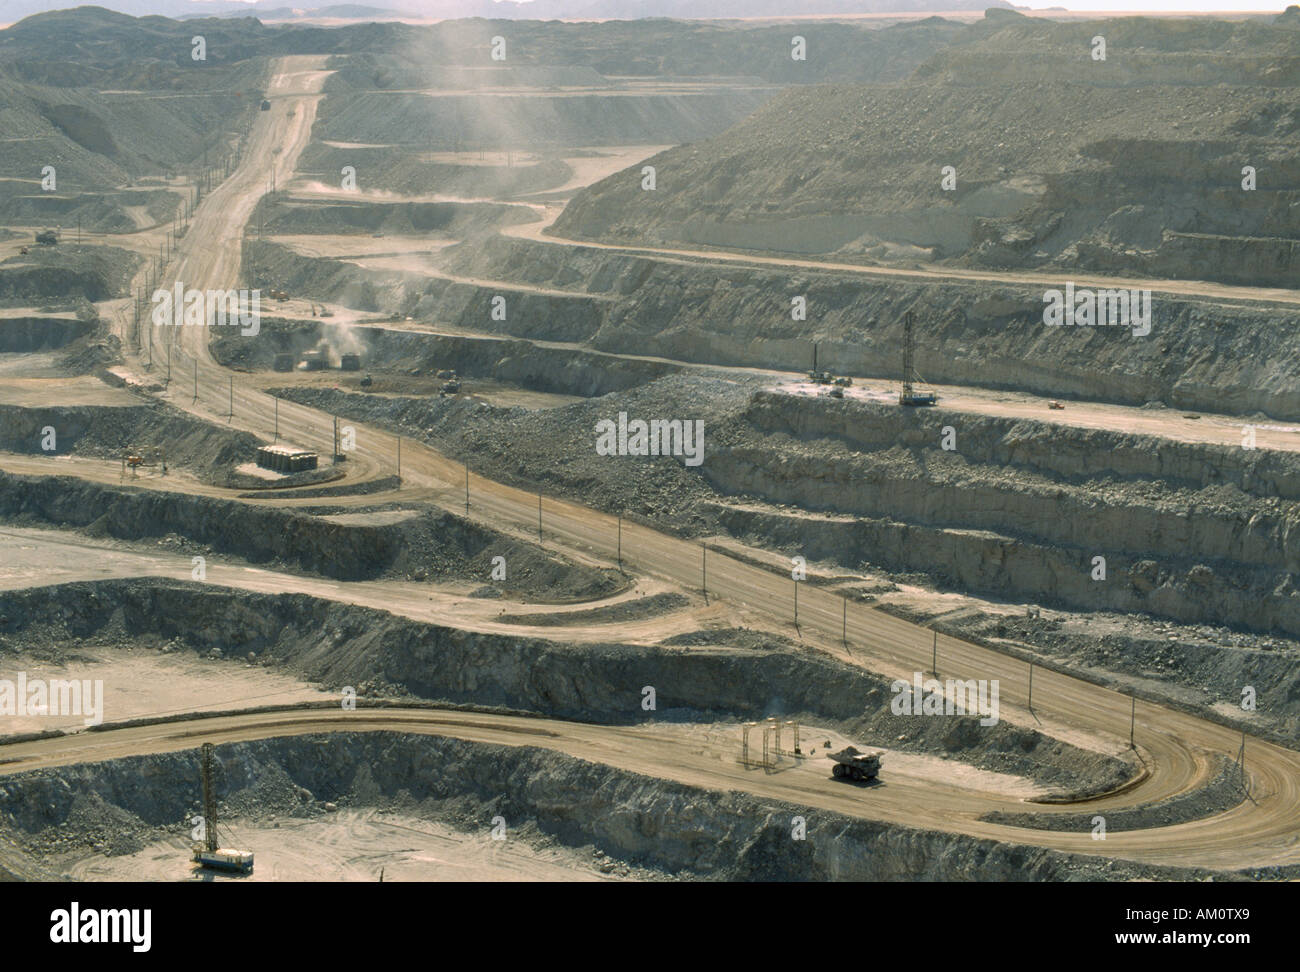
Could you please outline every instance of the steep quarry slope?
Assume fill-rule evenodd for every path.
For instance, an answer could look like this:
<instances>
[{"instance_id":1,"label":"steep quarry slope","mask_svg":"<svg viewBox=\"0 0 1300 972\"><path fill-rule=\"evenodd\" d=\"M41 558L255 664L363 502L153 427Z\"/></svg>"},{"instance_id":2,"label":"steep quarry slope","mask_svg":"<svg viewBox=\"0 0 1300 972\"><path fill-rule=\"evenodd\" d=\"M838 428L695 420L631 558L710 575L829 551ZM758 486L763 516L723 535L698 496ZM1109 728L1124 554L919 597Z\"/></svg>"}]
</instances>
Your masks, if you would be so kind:
<instances>
[{"instance_id":1,"label":"steep quarry slope","mask_svg":"<svg viewBox=\"0 0 1300 972\"><path fill-rule=\"evenodd\" d=\"M720 85L713 89L682 93L634 91L618 96L601 93L550 96L521 88L516 94L482 95L467 91L430 96L417 93L362 93L349 96L331 95L324 104L315 134L327 139L420 144L446 150L483 147L505 149L561 144L574 145L668 144L708 137L745 117L768 97L774 89L753 87L730 89Z\"/></svg>"},{"instance_id":2,"label":"steep quarry slope","mask_svg":"<svg viewBox=\"0 0 1300 972\"><path fill-rule=\"evenodd\" d=\"M932 754L1031 779L1058 792L1101 792L1131 779L1138 768L1133 761L1072 745L1032 728L1002 722L982 727L977 716L956 714L924 723L891 711L890 679L815 654L782 648L739 648L723 638L717 646L653 646L582 643L476 632L404 619L382 612L299 595L264 595L146 579L38 588L0 594L0 659L23 652L58 661L82 645L195 651L241 661L253 652L264 664L297 673L334 691L351 684L366 700L411 699L539 713L575 721L620 724L733 720L778 715L836 730L891 749ZM641 685L655 685L658 709L649 712L638 705Z\"/></svg>"},{"instance_id":3,"label":"steep quarry slope","mask_svg":"<svg viewBox=\"0 0 1300 972\"><path fill-rule=\"evenodd\" d=\"M570 847L589 847L667 875L696 880L1191 880L1210 876L1206 871L1150 866L879 823L740 794L669 782L532 747L505 747L441 737L371 732L316 735L236 743L218 747L224 790L222 819L244 822L319 817L333 809L374 807L451 823L478 842L487 822L500 813L510 822L512 836L537 832ZM13 775L0 784L0 874L47 880L58 879L57 852L133 853L177 832L177 823L196 812L197 749ZM807 840L789 840L790 819L798 814L810 820Z\"/></svg>"},{"instance_id":4,"label":"steep quarry slope","mask_svg":"<svg viewBox=\"0 0 1300 972\"><path fill-rule=\"evenodd\" d=\"M51 248L36 246L27 254L17 254L0 261L0 300L21 306L31 303L43 304L47 302L63 305L77 300L102 301L127 293L131 277L141 259L135 254L116 247L71 244Z\"/></svg>"},{"instance_id":5,"label":"steep quarry slope","mask_svg":"<svg viewBox=\"0 0 1300 972\"><path fill-rule=\"evenodd\" d=\"M841 272L714 265L501 238L488 244L449 248L444 265L451 272L526 285L568 288L588 294L599 324L589 341L600 350L663 356L687 361L801 370L810 364L812 342L819 342L822 365L839 373L890 378L898 376L904 312L916 312L917 367L926 380L942 383L1025 389L1051 396L1074 396L1138 405L1151 401L1232 414L1262 412L1281 418L1300 419L1300 315L1281 307L1153 294L1150 334L1138 338L1124 328L1048 328L1043 322L1043 289L1029 286L890 280ZM489 325L542 336L566 320L548 317L540 305L497 326L487 323L492 287L479 287L475 295L447 302L441 281L385 286L357 268L345 273L329 263L315 268L314 280L332 280L337 293L354 292L372 278L378 306L486 329ZM790 299L797 294L807 298L807 321L791 321Z\"/></svg>"},{"instance_id":6,"label":"steep quarry slope","mask_svg":"<svg viewBox=\"0 0 1300 972\"><path fill-rule=\"evenodd\" d=\"M317 407L420 435L495 479L544 487L615 513L641 516L680 533L726 532L790 556L904 572L923 572L942 585L999 597L1083 608L1145 613L1187 622L1300 635L1299 465L1295 454L1168 442L1146 437L950 412L904 412L894 406L768 391L761 380L727 382L685 372L604 397L539 412L491 407L470 401L379 398L320 389L285 389L282 395ZM678 458L603 457L594 453L595 423L619 414L704 420L705 458L695 469ZM1106 559L1106 578L1093 579L1094 556ZM956 449L942 449L945 426L954 429Z\"/></svg>"},{"instance_id":7,"label":"steep quarry slope","mask_svg":"<svg viewBox=\"0 0 1300 972\"><path fill-rule=\"evenodd\" d=\"M1152 402L1221 413L1300 420L1300 313L1282 306L1155 293L1151 300L1151 334L1136 338L1128 328L1052 328L1044 325L1042 286L890 280L847 272L708 264L500 237L445 249L438 263L445 276L364 268L348 261L304 257L270 241L249 246L258 267L293 290L369 312L413 317L429 325L556 341L581 341L604 352L665 357L687 362L797 370L807 368L816 341L822 366L843 374L895 378L899 370L903 317L910 308L916 315L917 368L928 382L1026 390L1040 394L1140 405ZM505 321L491 319L491 299L505 295L510 311ZM808 320L791 321L790 297L805 296ZM250 347L225 360L270 360ZM596 383L597 395L615 386ZM1058 287L1070 279L1062 270Z\"/></svg>"},{"instance_id":8,"label":"steep quarry slope","mask_svg":"<svg viewBox=\"0 0 1300 972\"><path fill-rule=\"evenodd\" d=\"M657 190L642 191L640 166L614 175L578 195L555 225L556 235L610 241L704 244L779 251L940 260L1004 267L1056 265L1267 284L1290 284L1300 263L1300 168L1294 159L1294 138L1300 123L1300 34L1286 17L1272 24L1131 19L1060 24L994 11L901 83L790 89L722 136L649 159L657 169ZM1091 38L1105 37L1107 60L1092 60ZM1244 192L1242 168L1256 167L1257 189ZM956 171L956 188L946 192L941 183L945 165Z\"/></svg>"},{"instance_id":9,"label":"steep quarry slope","mask_svg":"<svg viewBox=\"0 0 1300 972\"><path fill-rule=\"evenodd\" d=\"M436 149L507 148L565 145L669 144L709 137L734 124L767 100L779 85L818 82L829 79L888 80L904 77L962 30L956 23L935 19L876 30L872 25L806 24L797 28L656 21L592 24L457 21L414 32L384 52L333 59L316 138L351 142L425 146ZM506 60L487 59L494 35L506 38ZM793 60L791 42L796 33L806 39L807 59ZM378 168L398 164L390 156Z\"/></svg>"},{"instance_id":10,"label":"steep quarry slope","mask_svg":"<svg viewBox=\"0 0 1300 972\"><path fill-rule=\"evenodd\" d=\"M810 47L807 61L792 60L790 28L671 22L580 24L475 20L416 27L402 24L362 24L333 29L267 26L252 18L179 21L158 17L136 18L93 7L35 15L0 33L0 173L0 223L55 222L117 233L134 228L128 209L146 205L156 222L171 216L168 199L106 196L105 192L227 150L233 133L243 129L263 92L268 58L290 54L330 55L329 98L321 109L318 138L431 146L671 143L711 136L744 117L782 85L839 78L881 80L904 77L961 31L960 25L938 19L891 27L810 24L800 28ZM395 181L391 169L402 163L390 154L367 168L371 187ZM60 188L46 193L37 182L45 165L55 165ZM506 63L489 60L491 40L498 35L508 38ZM661 84L654 90L623 90L627 76ZM191 56L196 35L207 42L202 61Z\"/></svg>"},{"instance_id":11,"label":"steep quarry slope","mask_svg":"<svg viewBox=\"0 0 1300 972\"><path fill-rule=\"evenodd\" d=\"M381 24L352 30L374 35L382 30L385 44L373 39L362 55L329 66L338 69L325 86L327 95L346 90L383 90L509 86L577 86L607 83L604 78L745 78L785 84L828 80L890 80L904 77L963 31L959 23L935 17L879 29L869 23L803 23L799 27L659 20L595 23L471 20L448 21L424 29ZM493 35L507 40L505 62L487 60ZM791 56L791 38L797 34L806 39L808 59L796 62Z\"/></svg>"},{"instance_id":12,"label":"steep quarry slope","mask_svg":"<svg viewBox=\"0 0 1300 972\"><path fill-rule=\"evenodd\" d=\"M249 25L215 27L209 32L160 18L136 19L95 7L35 16L0 33L0 187L0 224L34 226L79 226L97 232L131 232L141 224L171 220L181 203L180 196L159 188L120 189L142 178L163 177L209 153L212 161L228 151L233 132L242 128L265 79L264 65L247 43ZM191 59L191 39L200 33L211 45L205 61ZM41 184L53 166L54 187Z\"/></svg>"},{"instance_id":13,"label":"steep quarry slope","mask_svg":"<svg viewBox=\"0 0 1300 972\"><path fill-rule=\"evenodd\" d=\"M935 412L912 415L894 407L761 393L754 396L736 428L718 431L712 458L701 468L720 492L759 499L768 506L724 503L720 519L729 530L851 565L862 559L903 570L926 570L957 588L1087 607L1151 613L1184 620L1300 634L1300 551L1293 548L1300 517L1300 465L1293 454L1249 451L1233 446L1194 446L1114 433ZM946 428L953 430L953 451L942 448ZM1097 556L1105 558L1105 577L1095 574ZM786 504L818 515L791 514Z\"/></svg>"},{"instance_id":14,"label":"steep quarry slope","mask_svg":"<svg viewBox=\"0 0 1300 972\"><path fill-rule=\"evenodd\" d=\"M297 172L305 180L315 179L326 185L337 186L343 166L353 166L366 190L418 195L434 192L472 198L497 199L554 189L572 177L572 168L561 160L552 158L526 161L509 157L504 164L490 165L480 163L476 154L470 154L471 145L466 141L462 146L467 155L443 162L429 161L427 149L413 143L405 147L314 141L307 146L299 160Z\"/></svg>"}]
</instances>

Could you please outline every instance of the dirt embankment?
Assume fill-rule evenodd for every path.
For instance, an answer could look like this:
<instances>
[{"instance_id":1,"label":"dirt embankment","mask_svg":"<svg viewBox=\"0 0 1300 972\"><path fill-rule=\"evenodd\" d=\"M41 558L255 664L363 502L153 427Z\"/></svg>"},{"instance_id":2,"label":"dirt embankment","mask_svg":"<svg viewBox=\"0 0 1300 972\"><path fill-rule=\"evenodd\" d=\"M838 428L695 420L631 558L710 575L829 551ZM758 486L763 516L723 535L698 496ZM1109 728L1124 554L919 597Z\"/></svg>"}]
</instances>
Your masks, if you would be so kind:
<instances>
[{"instance_id":1,"label":"dirt embankment","mask_svg":"<svg viewBox=\"0 0 1300 972\"><path fill-rule=\"evenodd\" d=\"M0 319L0 352L29 352L60 348L94 333L97 327L93 322L61 317L30 316Z\"/></svg>"},{"instance_id":2,"label":"dirt embankment","mask_svg":"<svg viewBox=\"0 0 1300 972\"><path fill-rule=\"evenodd\" d=\"M813 341L819 344L819 366L840 374L897 378L905 311L916 314L916 367L926 380L938 383L1024 390L1056 398L1076 397L1138 405L1157 400L1176 407L1244 415L1259 412L1281 418L1300 418L1300 381L1290 363L1300 355L1300 311L1289 308L1152 293L1150 333L1138 338L1126 327L1050 326L1044 323L1044 288L1017 285L868 278L848 272L718 266L503 238L470 247L453 247L443 255L447 271L538 286L582 286L589 295L615 297L590 343L598 349L704 363L801 370L810 365ZM807 321L791 320L791 298L806 297ZM1073 276L1064 270L1052 287L1062 289Z\"/></svg>"},{"instance_id":3,"label":"dirt embankment","mask_svg":"<svg viewBox=\"0 0 1300 972\"><path fill-rule=\"evenodd\" d=\"M1242 780L1242 771L1237 763L1224 757L1216 757L1214 774L1205 786L1144 806L1108 812L1103 815L1107 833L1163 827L1216 815L1242 803L1247 796ZM1017 826L1060 831L1089 831L1095 824L1096 814L1092 812L1065 814L1042 814L993 812L980 819Z\"/></svg>"},{"instance_id":4,"label":"dirt embankment","mask_svg":"<svg viewBox=\"0 0 1300 972\"><path fill-rule=\"evenodd\" d=\"M498 164L486 164L476 152L466 152L464 156L455 155L444 161L429 161L427 147L414 145L346 146L314 141L303 152L296 171L303 177L315 177L328 186L338 186L343 166L353 166L357 172L359 189L365 192L389 192L416 196L433 192L464 198L500 199L552 190L568 182L573 176L573 168L559 158L531 156L527 162L509 155L503 160L494 155ZM329 78L326 88L347 70L346 66Z\"/></svg>"},{"instance_id":5,"label":"dirt embankment","mask_svg":"<svg viewBox=\"0 0 1300 972\"><path fill-rule=\"evenodd\" d=\"M273 242L265 241L250 245L249 251L256 267L255 283L265 287L273 282L295 294L303 294L367 312L398 315L474 331L554 341L586 341L595 334L609 310L610 297L557 287L544 293L525 285L470 283L413 270L368 269L350 261L304 256Z\"/></svg>"},{"instance_id":6,"label":"dirt embankment","mask_svg":"<svg viewBox=\"0 0 1300 972\"><path fill-rule=\"evenodd\" d=\"M53 247L33 246L29 254L13 256L0 263L0 299L36 303L47 301L64 302L79 298L93 302L111 299L128 293L132 277L142 260L138 254L116 247L68 244L65 238L65 243Z\"/></svg>"},{"instance_id":7,"label":"dirt embankment","mask_svg":"<svg viewBox=\"0 0 1300 972\"><path fill-rule=\"evenodd\" d=\"M222 365L240 370L271 370L277 352L291 353L298 362L304 352L324 347L330 351L332 361L348 351L361 354L363 370L432 376L445 368L467 378L485 378L517 384L532 390L589 397L622 390L681 369L667 362L614 357L596 352L560 348L540 347L528 341L422 333L377 325L344 327L323 322L265 319L259 336L252 339L222 334L213 338L212 353Z\"/></svg>"},{"instance_id":8,"label":"dirt embankment","mask_svg":"<svg viewBox=\"0 0 1300 972\"><path fill-rule=\"evenodd\" d=\"M764 391L757 380L724 386L684 373L603 398L531 414L448 400L384 399L320 389L285 389L288 398L418 435L489 475L516 484L541 484L614 513L637 512L680 534L717 528L765 547L844 565L926 573L943 584L974 592L1080 608L1141 612L1183 621L1300 634L1300 529L1300 460L1288 453L1167 442L1149 437L937 411L920 414L874 404L793 396ZM615 418L620 410L632 416L707 417L704 462L695 470L677 458L600 457L594 450L596 421ZM956 430L956 450L943 450L944 427ZM1105 557L1105 576L1095 575L1094 557Z\"/></svg>"},{"instance_id":9,"label":"dirt embankment","mask_svg":"<svg viewBox=\"0 0 1300 972\"><path fill-rule=\"evenodd\" d=\"M529 207L489 202L354 202L346 200L335 203L296 200L285 202L263 202L254 218L262 220L264 231L273 234L358 234L415 235L454 239L496 230L504 226L537 220L537 216Z\"/></svg>"},{"instance_id":10,"label":"dirt embankment","mask_svg":"<svg viewBox=\"0 0 1300 972\"><path fill-rule=\"evenodd\" d=\"M915 414L887 406L758 392L737 423L720 431L702 471L718 493L822 513L810 515L723 501L717 512L721 523L739 536L765 536L768 543L850 566L866 561L894 570L923 570L962 589L1085 607L1148 612L1181 620L1300 634L1300 549L1294 540L1300 526L1300 457L1291 453L1169 442L1144 436L942 412ZM942 449L945 427L955 430L955 451ZM1105 577L1096 576L1096 556L1105 557Z\"/></svg>"},{"instance_id":11,"label":"dirt embankment","mask_svg":"<svg viewBox=\"0 0 1300 972\"><path fill-rule=\"evenodd\" d=\"M410 517L380 524L334 522L326 516L250 505L239 501L127 487L106 487L71 478L17 476L0 473L0 516L18 523L73 527L127 541L176 535L208 553L213 551L256 563L346 580L385 578L483 581L491 576L493 556L506 556L511 580L502 589L540 600L581 600L610 595L626 583L616 570L586 567L447 512L413 510Z\"/></svg>"},{"instance_id":12,"label":"dirt embankment","mask_svg":"<svg viewBox=\"0 0 1300 972\"><path fill-rule=\"evenodd\" d=\"M977 716L912 717L892 714L890 681L810 652L795 653L785 649L694 648L608 644L571 645L532 637L479 633L413 621L377 611L298 595L264 595L171 582L133 580L62 585L0 594L0 654L40 651L57 660L83 639L156 647L180 645L242 661L251 652L261 663L285 668L334 691L353 685L362 698L407 698L523 710L576 721L621 724L658 720L673 721L749 720L775 716L831 727L879 747L947 756L987 769L1022 776L1066 792L1112 788L1132 776L1129 763L1005 722L983 727ZM642 709L644 685L656 688L656 710Z\"/></svg>"},{"instance_id":13,"label":"dirt embankment","mask_svg":"<svg viewBox=\"0 0 1300 972\"><path fill-rule=\"evenodd\" d=\"M1076 610L1080 644L1036 627L1013 639L1081 666L1141 678L1147 688L1197 707L1239 706L1243 685L1259 690L1261 712L1285 734L1294 734L1297 707L1294 641L1274 636L1300 625L1293 532L1297 463L1289 454L1150 440L1144 436L946 413L904 413L892 407L764 393L761 382L727 384L679 374L608 397L533 413L457 400L392 399L315 389L286 389L286 397L418 437L496 480L549 491L612 513L644 518L663 531L690 536L729 533L761 548L855 570L906 575L907 581L988 594L996 599ZM675 458L602 457L594 453L594 424L624 409L632 416L706 417L704 463L694 471ZM1099 610L1142 615L1147 633L1116 630L1100 655L1088 632ZM957 452L942 450L942 426L957 424ZM1106 580L1093 580L1094 556L1106 557ZM975 633L998 638L999 615ZM1171 649L1187 664L1166 665Z\"/></svg>"},{"instance_id":14,"label":"dirt embankment","mask_svg":"<svg viewBox=\"0 0 1300 972\"><path fill-rule=\"evenodd\" d=\"M610 857L680 878L728 880L1187 880L1211 876L1200 870L1153 867L865 821L838 814L654 779L534 748L503 747L445 738L374 732L271 739L218 746L224 818L312 817L326 814L326 802L342 808L379 807L447 822L467 832L482 833L494 816L503 816L512 835L528 825L570 847L594 847ZM81 849L128 854L161 837L188 833L189 818L198 811L198 753L192 750L16 775L0 783L0 836L9 846L0 852L0 868L25 877L57 877L48 861L53 854ZM792 840L793 817L806 819L806 840Z\"/></svg>"},{"instance_id":15,"label":"dirt embankment","mask_svg":"<svg viewBox=\"0 0 1300 972\"><path fill-rule=\"evenodd\" d=\"M162 402L141 403L137 406L108 407L92 406L53 406L38 408L0 405L0 450L27 454L70 455L119 461L132 451L165 460L170 468L186 467L203 481L226 486L231 480L233 466L252 461L262 440L250 434L225 428L191 416ZM55 429L55 450L42 450L46 427Z\"/></svg>"},{"instance_id":16,"label":"dirt embankment","mask_svg":"<svg viewBox=\"0 0 1300 972\"><path fill-rule=\"evenodd\" d=\"M1300 77L1300 37L1286 24L1197 18L1195 23L1136 17L1065 24L994 9L896 85L793 85L721 135L672 149L653 159L661 174L656 192L643 192L638 168L625 169L578 192L556 225L563 236L654 245L709 244L779 252L835 253L883 261L933 258L1004 267L1078 266L1290 287L1299 266L1294 86ZM1113 45L1105 63L1087 57L1088 38L1095 36Z\"/></svg>"}]
</instances>

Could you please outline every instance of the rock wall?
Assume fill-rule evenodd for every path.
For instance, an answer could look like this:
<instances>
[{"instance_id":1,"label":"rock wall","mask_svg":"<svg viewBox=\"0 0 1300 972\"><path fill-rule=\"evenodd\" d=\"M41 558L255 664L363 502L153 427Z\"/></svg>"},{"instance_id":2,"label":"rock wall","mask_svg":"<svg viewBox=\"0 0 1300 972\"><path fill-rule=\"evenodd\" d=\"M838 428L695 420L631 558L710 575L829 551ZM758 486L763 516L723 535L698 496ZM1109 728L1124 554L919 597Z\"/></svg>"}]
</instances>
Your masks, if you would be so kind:
<instances>
[{"instance_id":1,"label":"rock wall","mask_svg":"<svg viewBox=\"0 0 1300 972\"><path fill-rule=\"evenodd\" d=\"M659 720L680 721L748 720L776 716L836 727L876 745L943 755L1071 791L1113 788L1131 775L1131 768L1124 762L1003 721L987 727L969 715L919 719L891 713L889 680L818 655L781 650L562 643L533 637L479 633L399 618L382 612L296 595L259 595L173 583L128 581L69 585L0 594L0 634L26 639L91 637L128 631L136 643L153 635L242 660L251 651L263 661L285 666L329 688L356 687L362 699L413 696L423 700L533 711L561 719L622 724ZM644 685L654 685L658 709L648 712L642 708Z\"/></svg>"},{"instance_id":2,"label":"rock wall","mask_svg":"<svg viewBox=\"0 0 1300 972\"><path fill-rule=\"evenodd\" d=\"M444 257L448 270L537 286L581 287L591 296L611 298L590 343L601 350L669 357L687 361L802 371L810 366L813 342L818 341L820 366L840 373L892 378L899 374L903 315L909 309L916 313L916 367L930 382L1025 390L1058 398L1078 397L1135 405L1158 400L1175 407L1236 414L1262 412L1279 418L1300 419L1300 379L1292 362L1300 358L1300 310L1241 301L1203 299L1156 292L1151 297L1151 333L1141 338L1122 327L1050 327L1043 322L1044 288L932 279L912 281L850 273L705 265L699 262L501 238L477 246L449 248ZM791 320L791 297L806 297L807 321ZM1064 271L1051 285L1061 290L1072 277Z\"/></svg>"},{"instance_id":3,"label":"rock wall","mask_svg":"<svg viewBox=\"0 0 1300 972\"><path fill-rule=\"evenodd\" d=\"M268 804L293 815L312 814L326 801L345 807L398 807L455 823L468 832L482 832L498 814L515 828L534 821L539 830L571 846L594 845L607 854L685 878L782 881L1190 879L1208 876L1203 871L1154 867L885 824L737 793L703 789L626 772L539 749L476 744L453 739L382 732L319 735L236 743L217 747L227 808L262 816ZM182 832L197 802L198 752L192 750L17 775L0 781L0 826L22 851L56 831L82 833L87 803L124 831ZM807 839L791 840L792 817L807 819Z\"/></svg>"},{"instance_id":4,"label":"rock wall","mask_svg":"<svg viewBox=\"0 0 1300 972\"><path fill-rule=\"evenodd\" d=\"M1142 436L936 411L918 413L880 405L757 392L732 433L714 446L701 470L718 493L824 513L809 517L741 501L716 503L721 524L741 537L763 538L764 545L854 566L867 563L895 570L923 571L959 589L1078 607L1147 612L1183 620L1300 634L1300 475L1300 455L1171 442ZM954 429L956 451L942 450L943 428ZM1106 578L1093 579L1096 556L1105 557Z\"/></svg>"}]
</instances>

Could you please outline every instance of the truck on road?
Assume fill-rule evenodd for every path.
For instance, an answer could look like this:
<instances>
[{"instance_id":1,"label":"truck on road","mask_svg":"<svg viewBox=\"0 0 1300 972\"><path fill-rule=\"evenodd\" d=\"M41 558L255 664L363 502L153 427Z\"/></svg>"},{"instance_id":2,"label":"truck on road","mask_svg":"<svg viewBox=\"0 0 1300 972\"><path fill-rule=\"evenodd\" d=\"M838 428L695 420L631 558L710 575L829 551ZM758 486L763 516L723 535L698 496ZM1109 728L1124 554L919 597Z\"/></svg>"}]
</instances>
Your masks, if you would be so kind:
<instances>
[{"instance_id":1,"label":"truck on road","mask_svg":"<svg viewBox=\"0 0 1300 972\"><path fill-rule=\"evenodd\" d=\"M864 752L851 745L827 756L836 762L832 768L833 776L857 781L872 780L878 776L881 763L882 752Z\"/></svg>"}]
</instances>

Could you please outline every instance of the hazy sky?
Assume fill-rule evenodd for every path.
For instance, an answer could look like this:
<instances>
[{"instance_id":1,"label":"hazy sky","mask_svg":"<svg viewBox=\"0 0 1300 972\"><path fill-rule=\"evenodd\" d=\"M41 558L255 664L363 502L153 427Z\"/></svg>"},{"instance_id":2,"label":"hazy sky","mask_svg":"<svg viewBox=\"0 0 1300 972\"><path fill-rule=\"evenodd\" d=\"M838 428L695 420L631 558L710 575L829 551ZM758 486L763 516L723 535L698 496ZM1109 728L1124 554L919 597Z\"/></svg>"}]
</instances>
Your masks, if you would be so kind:
<instances>
[{"instance_id":1,"label":"hazy sky","mask_svg":"<svg viewBox=\"0 0 1300 972\"><path fill-rule=\"evenodd\" d=\"M1050 7L1064 7L1070 10L1086 11L1127 12L1160 11L1165 12L1267 12L1280 13L1290 2L1268 2L1264 0L1009 0L1018 6L1039 9ZM285 6L320 7L342 2L346 0L285 0ZM384 0L353 0L368 6L385 7ZM421 0L403 0L398 6L409 9L419 6ZM936 0L935 7L942 8L942 0ZM75 5L74 0L69 0L68 6ZM255 2L255 0L241 0L241 2ZM529 0L516 0L516 2L529 2Z\"/></svg>"}]
</instances>

